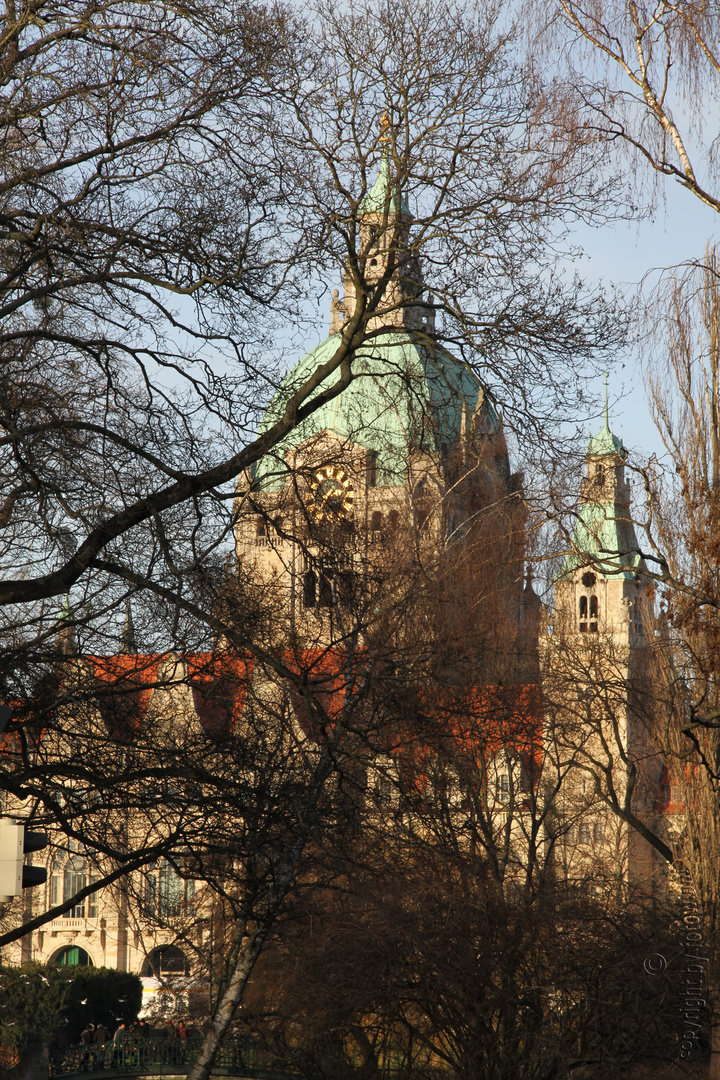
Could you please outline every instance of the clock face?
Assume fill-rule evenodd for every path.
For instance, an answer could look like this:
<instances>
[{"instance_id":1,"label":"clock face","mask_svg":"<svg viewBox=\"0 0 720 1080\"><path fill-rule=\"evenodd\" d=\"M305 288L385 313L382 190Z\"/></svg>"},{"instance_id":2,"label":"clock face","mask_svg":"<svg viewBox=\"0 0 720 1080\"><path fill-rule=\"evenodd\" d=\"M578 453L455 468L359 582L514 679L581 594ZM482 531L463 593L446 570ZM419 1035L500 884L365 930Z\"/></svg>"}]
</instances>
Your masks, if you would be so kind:
<instances>
[{"instance_id":1,"label":"clock face","mask_svg":"<svg viewBox=\"0 0 720 1080\"><path fill-rule=\"evenodd\" d=\"M352 512L354 499L354 490L350 479L340 466L327 465L315 470L309 481L310 492L306 500L307 508L317 521L333 522L347 517Z\"/></svg>"}]
</instances>

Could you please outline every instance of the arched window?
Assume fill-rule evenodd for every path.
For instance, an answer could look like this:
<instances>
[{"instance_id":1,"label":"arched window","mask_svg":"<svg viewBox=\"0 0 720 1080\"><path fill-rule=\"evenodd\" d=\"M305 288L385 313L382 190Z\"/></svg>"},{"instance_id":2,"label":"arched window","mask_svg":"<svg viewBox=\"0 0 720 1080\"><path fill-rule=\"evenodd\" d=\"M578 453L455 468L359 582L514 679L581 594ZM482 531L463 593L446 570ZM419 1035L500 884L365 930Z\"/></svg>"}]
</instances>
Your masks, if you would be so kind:
<instances>
[{"instance_id":1,"label":"arched window","mask_svg":"<svg viewBox=\"0 0 720 1080\"><path fill-rule=\"evenodd\" d=\"M598 598L595 594L590 597L590 627L589 625L590 632L598 632Z\"/></svg>"},{"instance_id":2,"label":"arched window","mask_svg":"<svg viewBox=\"0 0 720 1080\"><path fill-rule=\"evenodd\" d=\"M54 906L69 899L82 889L98 880L96 875L89 872L87 860L82 854L58 853L53 860L50 881L50 905ZM62 919L97 918L97 894L91 894L62 914Z\"/></svg>"},{"instance_id":3,"label":"arched window","mask_svg":"<svg viewBox=\"0 0 720 1080\"><path fill-rule=\"evenodd\" d=\"M580 632L598 632L598 616L599 606L598 597L594 595L589 596L582 594L579 600L579 628Z\"/></svg>"},{"instance_id":4,"label":"arched window","mask_svg":"<svg viewBox=\"0 0 720 1080\"><path fill-rule=\"evenodd\" d=\"M93 962L85 950L77 946L67 946L56 955L51 962L61 966L93 966Z\"/></svg>"},{"instance_id":5,"label":"arched window","mask_svg":"<svg viewBox=\"0 0 720 1080\"><path fill-rule=\"evenodd\" d=\"M413 506L414 522L416 530L422 529L430 515L431 509L431 493L426 481L420 481L415 488L413 495Z\"/></svg>"},{"instance_id":6,"label":"arched window","mask_svg":"<svg viewBox=\"0 0 720 1080\"><path fill-rule=\"evenodd\" d=\"M394 509L390 511L388 516L389 526L392 531L397 531L399 524L399 512Z\"/></svg>"},{"instance_id":7,"label":"arched window","mask_svg":"<svg viewBox=\"0 0 720 1080\"><path fill-rule=\"evenodd\" d=\"M333 572L326 569L321 571L319 580L318 601L318 605L322 607L332 607L333 601Z\"/></svg>"},{"instance_id":8,"label":"arched window","mask_svg":"<svg viewBox=\"0 0 720 1080\"><path fill-rule=\"evenodd\" d=\"M192 907L195 891L195 881L191 879L184 879L176 871L171 863L164 859L147 873L145 880L145 905L147 913L160 919L171 918L185 913Z\"/></svg>"}]
</instances>

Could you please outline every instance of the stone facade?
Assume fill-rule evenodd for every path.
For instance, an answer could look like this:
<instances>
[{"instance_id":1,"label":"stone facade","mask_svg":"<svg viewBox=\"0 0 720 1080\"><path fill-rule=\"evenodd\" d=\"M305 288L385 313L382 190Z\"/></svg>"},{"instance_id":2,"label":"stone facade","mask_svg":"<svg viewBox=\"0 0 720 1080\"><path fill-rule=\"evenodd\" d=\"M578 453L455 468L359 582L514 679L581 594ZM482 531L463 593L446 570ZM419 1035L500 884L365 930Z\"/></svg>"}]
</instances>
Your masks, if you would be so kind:
<instances>
[{"instance_id":1,"label":"stone facade","mask_svg":"<svg viewBox=\"0 0 720 1080\"><path fill-rule=\"evenodd\" d=\"M382 596L371 591L388 559L398 561L409 552L430 567L459 539L494 522L503 627L514 627L518 684L529 683L535 699L540 681L547 708L544 724L544 784L569 771L553 811L565 841L557 846L556 873L568 879L586 873L590 863L613 882L653 888L660 871L649 844L608 809L609 784L618 803L623 805L631 774L640 798L633 803L648 827L659 827L657 800L663 765L652 746L651 719L643 713L642 686L654 633L653 598L645 579L630 514L630 490L625 477L625 451L607 424L588 446L576 525L568 556L555 584L555 610L549 626L540 627L540 604L524 574L522 476L511 471L502 423L475 374L435 342L433 310L424 296L420 266L410 244L410 213L393 185L388 157L384 155L379 179L367 198L360 229L361 264L371 285L382 279L391 256L395 263L382 304L368 325L369 339L354 361L358 379L237 484L235 564L259 595L268 618L267 639L302 648L324 647L344 637L343 619L357 618L359 590L365 598L362 625L382 624ZM208 987L176 944L176 928L193 921L203 943L202 899L163 861L135 875L133 891L109 887L4 952L4 961L88 962L143 974L148 1007L154 1009L166 986L190 1005L193 993L203 999ZM163 725L179 745L209 719L188 675L194 658L138 658L127 641L129 658L154 681L163 664L162 686L143 698L144 719ZM358 301L355 267L347 265L343 300L333 293L330 337L305 357L288 376L269 409L266 424L281 410L289 392L331 354ZM93 873L84 852L55 837L46 887L17 902L40 910L71 894ZM504 757L487 765L497 814L503 815L506 791L527 781L510 775ZM78 680L102 677L102 658L68 658ZM69 738L83 741L83 725L108 724L99 710L69 722ZM389 760L377 762L380 777L390 769ZM462 589L476 588L471 569Z\"/></svg>"}]
</instances>

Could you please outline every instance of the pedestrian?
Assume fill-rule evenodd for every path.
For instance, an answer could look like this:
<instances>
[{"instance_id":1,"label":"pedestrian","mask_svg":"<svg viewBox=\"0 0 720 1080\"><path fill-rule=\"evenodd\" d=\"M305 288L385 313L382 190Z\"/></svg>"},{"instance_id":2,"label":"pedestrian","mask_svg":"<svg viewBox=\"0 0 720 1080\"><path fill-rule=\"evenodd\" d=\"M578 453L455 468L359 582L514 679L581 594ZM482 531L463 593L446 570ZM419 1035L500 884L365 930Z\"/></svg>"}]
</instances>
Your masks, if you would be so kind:
<instances>
[{"instance_id":1,"label":"pedestrian","mask_svg":"<svg viewBox=\"0 0 720 1080\"><path fill-rule=\"evenodd\" d=\"M113 1063L114 1067L122 1067L124 1064L124 1053L127 1034L125 1022L121 1022L118 1026L114 1034L112 1043L113 1047Z\"/></svg>"},{"instance_id":2,"label":"pedestrian","mask_svg":"<svg viewBox=\"0 0 720 1080\"><path fill-rule=\"evenodd\" d=\"M80 1035L80 1043L83 1048L80 1054L80 1068L82 1072L87 1069L90 1059L90 1052L89 1048L94 1039L94 1024L88 1023Z\"/></svg>"}]
</instances>

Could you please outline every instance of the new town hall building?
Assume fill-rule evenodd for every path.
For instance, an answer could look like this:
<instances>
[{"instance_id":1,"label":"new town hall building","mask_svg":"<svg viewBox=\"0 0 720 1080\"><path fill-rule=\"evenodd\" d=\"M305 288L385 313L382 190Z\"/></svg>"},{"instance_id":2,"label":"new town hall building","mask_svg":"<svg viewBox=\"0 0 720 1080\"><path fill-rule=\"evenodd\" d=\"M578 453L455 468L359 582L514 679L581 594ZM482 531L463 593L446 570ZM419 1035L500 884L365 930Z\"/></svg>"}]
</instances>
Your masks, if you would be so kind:
<instances>
[{"instance_id":1,"label":"new town hall building","mask_svg":"<svg viewBox=\"0 0 720 1080\"><path fill-rule=\"evenodd\" d=\"M367 633L387 633L386 611L410 580L431 579L462 549L466 554L443 597L444 635L454 646L438 663L439 679L449 685L470 677L492 686L502 681L540 688L544 705L534 719L543 773L530 781L539 786L576 771L554 799L554 820L565 821L555 855L557 872L568 875L598 858L624 881L656 881L659 871L650 845L614 813L605 795L611 779L616 800L625 796L629 766L642 760L643 775L633 807L655 829L665 813L662 762L653 752L649 720L633 703L630 686L646 672L654 631L652 594L645 580L632 521L625 449L610 429L607 413L601 430L589 442L569 552L556 579L554 612L543 612L525 570L523 477L512 471L501 419L473 371L436 342L432 304L427 300L417 257L403 256L412 218L394 186L386 157L377 180L361 207L361 236L368 286L380 280L394 257L384 300L368 323L366 340L354 351L352 383L304 421L238 485L236 544L237 570L260 589L286 639L308 649L324 649L352 634L360 603ZM6 950L2 960L104 965L143 975L148 1009L178 993L206 992L187 952L178 943L176 927L194 903L194 886L162 859L144 874L145 917L128 896L110 888L89 897ZM167 708L168 693L184 724L207 727L217 720L217 711L192 672L202 667L197 657L142 658L146 689L136 698L140 724ZM292 368L266 415L265 426L276 419L289 394L334 355L357 302L355 280L348 270L342 300L333 292L330 335ZM77 844L59 841L51 854L45 897L34 890L35 913L75 894L92 876L87 856ZM86 678L107 679L127 665L138 667L131 631L116 658L67 658ZM462 650L479 618L486 632L509 642L502 656L482 661ZM506 813L509 792L518 781L501 760L488 774L496 814ZM357 581L376 582L367 586L358 601Z\"/></svg>"}]
</instances>

